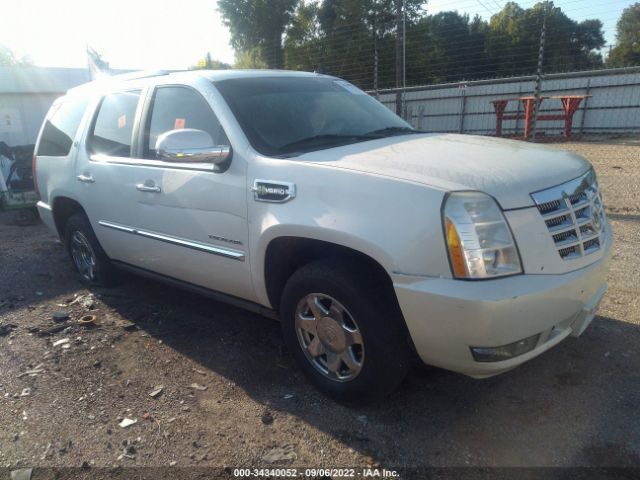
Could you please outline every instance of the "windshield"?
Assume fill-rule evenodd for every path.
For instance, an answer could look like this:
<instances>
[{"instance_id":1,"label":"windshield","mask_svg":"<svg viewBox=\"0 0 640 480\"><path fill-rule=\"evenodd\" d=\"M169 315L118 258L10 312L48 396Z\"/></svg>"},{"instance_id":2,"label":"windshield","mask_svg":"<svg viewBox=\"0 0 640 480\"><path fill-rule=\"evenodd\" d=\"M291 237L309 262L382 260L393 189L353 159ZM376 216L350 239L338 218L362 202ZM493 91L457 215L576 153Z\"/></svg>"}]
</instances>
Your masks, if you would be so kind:
<instances>
[{"instance_id":1,"label":"windshield","mask_svg":"<svg viewBox=\"0 0 640 480\"><path fill-rule=\"evenodd\" d=\"M376 100L346 81L324 77L262 77L233 79L214 82L216 86L233 112L253 147L260 153L270 156L292 156L306 152L393 135L416 132L405 122Z\"/></svg>"}]
</instances>

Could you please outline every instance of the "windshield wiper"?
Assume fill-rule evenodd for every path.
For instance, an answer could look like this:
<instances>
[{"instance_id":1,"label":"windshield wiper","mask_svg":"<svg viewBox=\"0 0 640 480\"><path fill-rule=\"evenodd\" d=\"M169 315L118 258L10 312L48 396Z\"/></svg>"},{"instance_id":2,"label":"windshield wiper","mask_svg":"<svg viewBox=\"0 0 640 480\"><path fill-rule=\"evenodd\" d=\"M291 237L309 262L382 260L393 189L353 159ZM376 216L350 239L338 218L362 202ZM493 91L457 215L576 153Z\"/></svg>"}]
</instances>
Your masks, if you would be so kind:
<instances>
[{"instance_id":1,"label":"windshield wiper","mask_svg":"<svg viewBox=\"0 0 640 480\"><path fill-rule=\"evenodd\" d=\"M428 133L426 132L409 127L395 126L391 126L368 132L364 135L371 136L377 136L381 137L402 134L413 134Z\"/></svg>"},{"instance_id":2,"label":"windshield wiper","mask_svg":"<svg viewBox=\"0 0 640 480\"><path fill-rule=\"evenodd\" d=\"M369 133L364 135L356 134L324 134L316 135L292 142L279 147L280 150L288 150L306 147L318 144L331 143L341 143L352 140L359 141L363 141L378 138L382 138L382 136L374 133Z\"/></svg>"}]
</instances>

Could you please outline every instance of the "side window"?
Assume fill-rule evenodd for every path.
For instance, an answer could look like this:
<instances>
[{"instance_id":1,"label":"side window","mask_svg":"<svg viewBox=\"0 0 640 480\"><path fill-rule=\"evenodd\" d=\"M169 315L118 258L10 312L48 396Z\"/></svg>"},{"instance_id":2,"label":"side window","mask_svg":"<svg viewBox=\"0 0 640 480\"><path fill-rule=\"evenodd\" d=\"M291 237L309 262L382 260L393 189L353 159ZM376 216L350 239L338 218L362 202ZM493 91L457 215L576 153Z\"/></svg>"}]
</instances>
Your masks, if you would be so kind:
<instances>
[{"instance_id":1,"label":"side window","mask_svg":"<svg viewBox=\"0 0 640 480\"><path fill-rule=\"evenodd\" d=\"M36 155L43 156L67 156L70 151L78 128L87 106L88 100L83 98L81 99L66 99L52 107L52 111L45 123L37 150Z\"/></svg>"},{"instance_id":2,"label":"side window","mask_svg":"<svg viewBox=\"0 0 640 480\"><path fill-rule=\"evenodd\" d=\"M102 154L121 157L130 157L133 129L133 123L138 102L140 98L141 90L109 94L104 97L99 107L98 113L88 142L89 148L92 153Z\"/></svg>"},{"instance_id":3,"label":"side window","mask_svg":"<svg viewBox=\"0 0 640 480\"><path fill-rule=\"evenodd\" d=\"M145 152L145 158L156 159L155 145L158 138L161 134L174 129L191 128L205 131L210 134L215 144L228 144L227 138L217 118L209 105L199 93L187 87L171 86L161 86L156 89L153 100L151 113L147 125Z\"/></svg>"}]
</instances>

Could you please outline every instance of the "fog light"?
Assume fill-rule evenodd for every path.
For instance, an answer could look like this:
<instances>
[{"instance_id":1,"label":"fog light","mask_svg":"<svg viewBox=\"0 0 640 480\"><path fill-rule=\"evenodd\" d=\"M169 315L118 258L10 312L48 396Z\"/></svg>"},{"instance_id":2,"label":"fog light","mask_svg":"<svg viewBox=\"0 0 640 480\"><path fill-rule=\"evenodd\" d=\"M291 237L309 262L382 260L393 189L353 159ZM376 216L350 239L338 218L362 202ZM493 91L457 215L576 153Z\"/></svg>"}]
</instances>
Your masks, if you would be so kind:
<instances>
[{"instance_id":1,"label":"fog light","mask_svg":"<svg viewBox=\"0 0 640 480\"><path fill-rule=\"evenodd\" d=\"M493 362L507 360L518 356L528 352L535 348L539 340L540 334L538 334L507 345L496 347L471 347L471 350L474 360L480 362Z\"/></svg>"}]
</instances>

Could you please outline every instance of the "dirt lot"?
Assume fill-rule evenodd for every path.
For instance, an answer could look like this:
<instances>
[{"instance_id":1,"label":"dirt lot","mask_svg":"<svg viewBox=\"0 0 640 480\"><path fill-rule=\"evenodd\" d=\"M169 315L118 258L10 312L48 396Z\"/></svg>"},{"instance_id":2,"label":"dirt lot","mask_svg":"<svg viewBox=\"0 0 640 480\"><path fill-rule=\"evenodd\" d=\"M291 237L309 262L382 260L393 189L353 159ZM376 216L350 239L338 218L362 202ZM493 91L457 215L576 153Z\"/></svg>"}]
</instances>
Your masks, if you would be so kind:
<instances>
[{"instance_id":1,"label":"dirt lot","mask_svg":"<svg viewBox=\"0 0 640 480\"><path fill-rule=\"evenodd\" d=\"M283 348L277 322L137 277L127 277L120 288L89 291L78 283L60 242L41 225L16 227L8 215L0 215L0 466L9 469L30 466L122 466L299 467L536 466L640 466L640 258L640 219L635 215L613 215L612 223L616 239L607 295L594 322L581 338L567 340L542 356L507 374L482 381L431 368L415 369L397 393L380 404L358 409L343 408L322 396L307 383ZM78 326L78 319L90 313L98 318L94 327ZM70 318L56 323L51 316L58 311L68 312ZM124 418L138 421L125 429L118 425ZM150 394L160 385L164 388L154 399Z\"/></svg>"}]
</instances>

